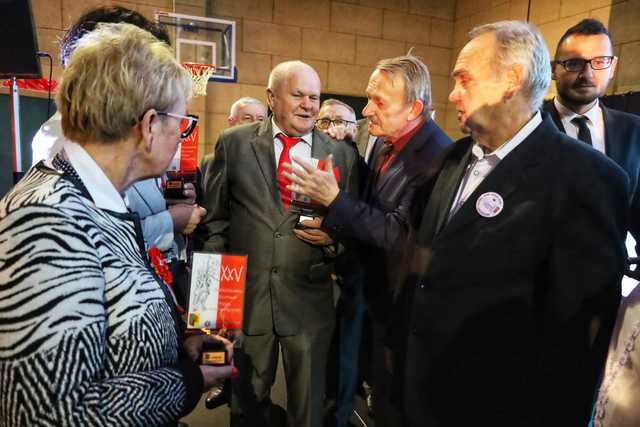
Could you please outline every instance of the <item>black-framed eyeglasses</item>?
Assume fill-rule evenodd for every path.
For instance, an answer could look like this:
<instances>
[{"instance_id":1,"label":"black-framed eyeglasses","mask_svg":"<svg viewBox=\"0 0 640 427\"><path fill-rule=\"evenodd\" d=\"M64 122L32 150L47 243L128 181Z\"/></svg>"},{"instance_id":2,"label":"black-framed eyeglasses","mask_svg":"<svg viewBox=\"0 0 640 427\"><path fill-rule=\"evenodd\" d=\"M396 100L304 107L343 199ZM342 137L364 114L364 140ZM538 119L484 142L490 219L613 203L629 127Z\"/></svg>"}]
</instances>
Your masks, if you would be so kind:
<instances>
[{"instance_id":1,"label":"black-framed eyeglasses","mask_svg":"<svg viewBox=\"0 0 640 427\"><path fill-rule=\"evenodd\" d=\"M355 125L356 123L357 122L341 119L334 119L334 120L326 118L321 118L316 121L316 125L319 129L323 129L323 130L327 129L331 126L342 126Z\"/></svg>"},{"instance_id":2,"label":"black-framed eyeglasses","mask_svg":"<svg viewBox=\"0 0 640 427\"><path fill-rule=\"evenodd\" d=\"M581 58L572 58L565 60L559 61L557 59L554 63L562 65L565 70L571 72L581 72L588 63L593 70L601 70L609 68L613 62L614 56L598 56L600 57L595 57L588 60Z\"/></svg>"},{"instance_id":3,"label":"black-framed eyeglasses","mask_svg":"<svg viewBox=\"0 0 640 427\"><path fill-rule=\"evenodd\" d=\"M186 115L186 116L173 113L165 112L157 112L158 115L163 116L167 116L175 118L180 119L180 138L183 139L187 138L193 131L197 125L199 118L197 115Z\"/></svg>"}]
</instances>

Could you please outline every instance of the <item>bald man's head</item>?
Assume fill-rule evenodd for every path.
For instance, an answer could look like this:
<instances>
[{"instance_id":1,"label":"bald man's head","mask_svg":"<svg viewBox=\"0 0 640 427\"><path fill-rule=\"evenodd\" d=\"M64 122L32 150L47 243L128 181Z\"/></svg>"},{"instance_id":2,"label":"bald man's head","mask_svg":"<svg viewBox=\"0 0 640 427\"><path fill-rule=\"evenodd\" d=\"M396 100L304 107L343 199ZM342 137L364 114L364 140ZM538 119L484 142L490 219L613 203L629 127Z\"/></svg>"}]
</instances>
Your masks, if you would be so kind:
<instances>
[{"instance_id":1,"label":"bald man's head","mask_svg":"<svg viewBox=\"0 0 640 427\"><path fill-rule=\"evenodd\" d=\"M249 97L242 97L231 105L228 121L230 127L245 124L264 121L267 114L266 107L260 100Z\"/></svg>"},{"instance_id":2,"label":"bald man's head","mask_svg":"<svg viewBox=\"0 0 640 427\"><path fill-rule=\"evenodd\" d=\"M320 78L314 69L301 61L289 61L277 65L270 74L267 91L268 104L272 111L274 120L279 128L289 136L302 136L312 131L318 114L321 88Z\"/></svg>"}]
</instances>

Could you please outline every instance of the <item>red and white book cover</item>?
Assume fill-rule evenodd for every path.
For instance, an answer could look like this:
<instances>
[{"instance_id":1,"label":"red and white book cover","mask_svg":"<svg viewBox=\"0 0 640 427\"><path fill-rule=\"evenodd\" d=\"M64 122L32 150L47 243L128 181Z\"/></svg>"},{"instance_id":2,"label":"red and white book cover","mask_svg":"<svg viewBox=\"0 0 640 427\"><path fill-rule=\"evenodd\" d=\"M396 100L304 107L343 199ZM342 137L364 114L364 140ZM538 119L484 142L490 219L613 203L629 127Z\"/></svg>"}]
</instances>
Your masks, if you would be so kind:
<instances>
[{"instance_id":1,"label":"red and white book cover","mask_svg":"<svg viewBox=\"0 0 640 427\"><path fill-rule=\"evenodd\" d=\"M168 168L168 171L194 172L197 168L197 160L199 137L199 130L197 126L187 138L183 139L178 150L177 151Z\"/></svg>"},{"instance_id":2,"label":"red and white book cover","mask_svg":"<svg viewBox=\"0 0 640 427\"><path fill-rule=\"evenodd\" d=\"M245 255L218 254L214 253L193 252L188 315L188 328L226 329L231 330L241 329L242 325L246 277L247 259Z\"/></svg>"}]
</instances>

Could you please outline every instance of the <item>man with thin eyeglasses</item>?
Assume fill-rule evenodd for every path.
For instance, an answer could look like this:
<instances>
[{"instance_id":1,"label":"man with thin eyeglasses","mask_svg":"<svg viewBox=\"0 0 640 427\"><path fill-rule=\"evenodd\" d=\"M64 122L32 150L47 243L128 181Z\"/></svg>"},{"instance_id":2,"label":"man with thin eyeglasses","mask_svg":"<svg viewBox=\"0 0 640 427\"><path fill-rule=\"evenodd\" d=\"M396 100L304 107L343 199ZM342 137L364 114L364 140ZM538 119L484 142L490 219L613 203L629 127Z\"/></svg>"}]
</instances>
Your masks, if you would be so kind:
<instances>
[{"instance_id":1,"label":"man with thin eyeglasses","mask_svg":"<svg viewBox=\"0 0 640 427\"><path fill-rule=\"evenodd\" d=\"M566 31L557 45L555 60L551 61L552 69L552 79L556 81L557 94L554 99L544 103L543 110L549 113L558 128L570 136L582 141L608 156L626 171L630 181L631 196L630 231L636 242L640 241L640 117L608 108L598 99L606 93L608 85L614 78L618 63L618 59L614 54L611 34L601 22L594 19L585 19Z\"/></svg>"},{"instance_id":2,"label":"man with thin eyeglasses","mask_svg":"<svg viewBox=\"0 0 640 427\"><path fill-rule=\"evenodd\" d=\"M554 100L546 102L544 108L552 117L557 127L569 135L592 146L609 157L625 170L629 178L631 197L629 217L629 231L638 243L640 236L640 191L638 182L640 173L640 117L608 108L598 100L603 96L616 71L618 60L614 55L611 35L602 23L593 19L586 19L566 31L558 43L555 60L551 62L558 93ZM637 424L639 380L637 367L640 362L640 352L633 350L640 329L638 325L640 288L622 299L616 324L613 331L592 418L593 426L613 425L623 427ZM636 279L640 277L637 270L626 273Z\"/></svg>"}]
</instances>

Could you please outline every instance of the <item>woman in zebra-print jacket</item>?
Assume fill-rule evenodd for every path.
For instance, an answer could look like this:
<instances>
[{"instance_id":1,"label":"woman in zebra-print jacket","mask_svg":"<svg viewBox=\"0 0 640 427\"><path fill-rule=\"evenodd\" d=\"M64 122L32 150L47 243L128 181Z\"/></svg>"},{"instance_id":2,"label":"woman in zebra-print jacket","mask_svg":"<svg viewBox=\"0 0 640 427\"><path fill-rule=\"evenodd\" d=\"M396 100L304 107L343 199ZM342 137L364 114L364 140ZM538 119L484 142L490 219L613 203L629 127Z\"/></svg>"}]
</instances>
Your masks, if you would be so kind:
<instances>
[{"instance_id":1,"label":"woman in zebra-print jacket","mask_svg":"<svg viewBox=\"0 0 640 427\"><path fill-rule=\"evenodd\" d=\"M168 287L150 270L138 219L127 211L120 194L137 179L163 174L186 131L183 117L191 90L191 78L173 57L168 47L146 32L129 24L105 24L82 39L64 72L56 100L67 140L53 161L36 165L0 202L0 426L153 426L172 425L195 406L202 392L220 376L229 375L231 368L216 369L199 365L186 356L198 351L199 339L192 339L183 347L181 325Z\"/></svg>"}]
</instances>

